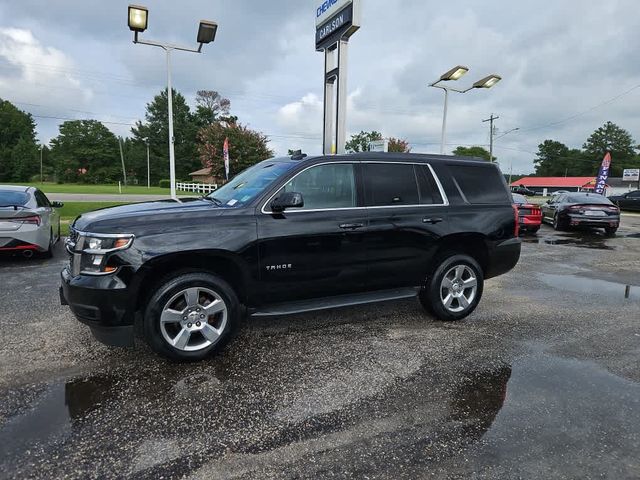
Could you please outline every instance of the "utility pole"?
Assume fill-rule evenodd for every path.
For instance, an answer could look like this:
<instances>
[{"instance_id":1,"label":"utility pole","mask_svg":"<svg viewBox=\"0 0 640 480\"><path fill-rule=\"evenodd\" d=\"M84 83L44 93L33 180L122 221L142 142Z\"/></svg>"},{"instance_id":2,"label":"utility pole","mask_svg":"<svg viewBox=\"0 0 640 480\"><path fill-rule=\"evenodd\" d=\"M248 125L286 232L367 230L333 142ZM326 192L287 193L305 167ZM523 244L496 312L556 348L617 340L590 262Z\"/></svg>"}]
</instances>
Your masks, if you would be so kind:
<instances>
[{"instance_id":1,"label":"utility pole","mask_svg":"<svg viewBox=\"0 0 640 480\"><path fill-rule=\"evenodd\" d=\"M43 149L44 145L41 145L40 152L40 183L43 184Z\"/></svg>"},{"instance_id":2,"label":"utility pole","mask_svg":"<svg viewBox=\"0 0 640 480\"><path fill-rule=\"evenodd\" d=\"M120 151L121 160L123 173L123 181L125 188L127 185L127 181L125 167L123 152L122 145L122 141L121 137L118 137L118 140Z\"/></svg>"},{"instance_id":3,"label":"utility pole","mask_svg":"<svg viewBox=\"0 0 640 480\"><path fill-rule=\"evenodd\" d=\"M493 112L490 117L487 119L482 120L483 123L488 122L490 122L490 162L493 162L493 149L494 129L493 122L499 118L499 116L495 116L494 117Z\"/></svg>"}]
</instances>

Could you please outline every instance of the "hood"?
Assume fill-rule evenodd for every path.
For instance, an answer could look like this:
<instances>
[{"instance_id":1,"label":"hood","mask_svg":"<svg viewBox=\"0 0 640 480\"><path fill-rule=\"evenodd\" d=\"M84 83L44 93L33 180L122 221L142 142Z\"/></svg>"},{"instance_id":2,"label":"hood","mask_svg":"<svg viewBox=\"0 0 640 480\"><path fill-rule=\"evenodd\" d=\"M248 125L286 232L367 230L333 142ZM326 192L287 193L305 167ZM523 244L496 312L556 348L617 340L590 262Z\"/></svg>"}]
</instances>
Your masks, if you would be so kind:
<instances>
[{"instance_id":1,"label":"hood","mask_svg":"<svg viewBox=\"0 0 640 480\"><path fill-rule=\"evenodd\" d=\"M224 209L215 206L212 202L198 198L191 198L178 200L164 200L130 204L104 208L82 214L76 218L72 225L75 230L98 233L135 233L136 227L143 224L148 225L152 223L166 222L168 218L193 215L197 212L205 212L210 215L213 210L219 213Z\"/></svg>"}]
</instances>

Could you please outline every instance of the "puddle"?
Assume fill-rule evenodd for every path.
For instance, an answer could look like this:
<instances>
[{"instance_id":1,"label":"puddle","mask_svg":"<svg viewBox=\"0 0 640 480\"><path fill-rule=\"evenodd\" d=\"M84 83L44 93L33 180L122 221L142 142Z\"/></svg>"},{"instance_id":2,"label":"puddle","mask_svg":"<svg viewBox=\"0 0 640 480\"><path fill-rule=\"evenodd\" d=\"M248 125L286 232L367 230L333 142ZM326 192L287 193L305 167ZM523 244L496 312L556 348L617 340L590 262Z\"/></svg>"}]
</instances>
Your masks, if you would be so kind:
<instances>
[{"instance_id":1,"label":"puddle","mask_svg":"<svg viewBox=\"0 0 640 480\"><path fill-rule=\"evenodd\" d=\"M537 274L538 278L551 287L578 293L606 296L613 300L625 300L636 301L640 300L640 287L638 286L613 282L597 279L587 278L575 275L545 274Z\"/></svg>"},{"instance_id":2,"label":"puddle","mask_svg":"<svg viewBox=\"0 0 640 480\"><path fill-rule=\"evenodd\" d=\"M577 237L555 236L521 237L522 243L531 243L545 245L564 245L582 248L605 250L614 250L617 248L606 243L607 238L590 235L589 236Z\"/></svg>"}]
</instances>

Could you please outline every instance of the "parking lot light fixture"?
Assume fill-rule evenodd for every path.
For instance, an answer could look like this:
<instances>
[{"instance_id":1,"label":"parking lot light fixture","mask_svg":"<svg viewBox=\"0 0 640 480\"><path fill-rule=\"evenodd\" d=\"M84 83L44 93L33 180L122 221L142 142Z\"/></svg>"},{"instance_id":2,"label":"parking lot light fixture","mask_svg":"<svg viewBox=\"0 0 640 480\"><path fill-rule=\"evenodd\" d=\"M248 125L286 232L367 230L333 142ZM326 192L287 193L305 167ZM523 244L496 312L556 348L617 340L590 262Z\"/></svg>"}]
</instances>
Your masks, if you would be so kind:
<instances>
[{"instance_id":1,"label":"parking lot light fixture","mask_svg":"<svg viewBox=\"0 0 640 480\"><path fill-rule=\"evenodd\" d=\"M465 66L458 65L445 73L441 76L439 81L444 81L457 80L467 73L469 69Z\"/></svg>"},{"instance_id":2,"label":"parking lot light fixture","mask_svg":"<svg viewBox=\"0 0 640 480\"><path fill-rule=\"evenodd\" d=\"M492 74L474 83L472 87L475 88L490 88L492 87L501 80L501 76L494 74Z\"/></svg>"},{"instance_id":3,"label":"parking lot light fixture","mask_svg":"<svg viewBox=\"0 0 640 480\"><path fill-rule=\"evenodd\" d=\"M215 22L205 20L201 20L199 26L197 37L197 43L202 44L207 44L213 42L215 38L217 30L217 23Z\"/></svg>"},{"instance_id":4,"label":"parking lot light fixture","mask_svg":"<svg viewBox=\"0 0 640 480\"><path fill-rule=\"evenodd\" d=\"M148 23L148 10L145 6L129 5L128 8L128 25L130 30L139 33L143 32L147 29Z\"/></svg>"},{"instance_id":5,"label":"parking lot light fixture","mask_svg":"<svg viewBox=\"0 0 640 480\"><path fill-rule=\"evenodd\" d=\"M493 74L486 77L476 82L471 86L463 90L453 88L448 86L440 85L440 82L455 80L457 80L467 73L469 69L466 66L458 65L445 73L436 81L428 85L431 87L442 89L444 93L444 103L441 136L441 140L440 153L444 155L446 138L446 129L448 105L448 98L449 90L458 93L464 93L476 88L490 88L502 79L499 75Z\"/></svg>"},{"instance_id":6,"label":"parking lot light fixture","mask_svg":"<svg viewBox=\"0 0 640 480\"><path fill-rule=\"evenodd\" d=\"M171 74L171 51L176 50L197 53L201 53L202 45L210 43L214 41L218 26L216 22L204 20L200 21L197 35L198 49L194 48L148 40L139 39L139 33L143 32L147 29L148 23L148 8L141 6L129 5L128 10L128 26L134 33L133 43L158 47L163 49L166 53L167 75L167 88L169 153L170 187L171 198L177 199L176 190L175 159L175 153L173 125L172 89Z\"/></svg>"}]
</instances>

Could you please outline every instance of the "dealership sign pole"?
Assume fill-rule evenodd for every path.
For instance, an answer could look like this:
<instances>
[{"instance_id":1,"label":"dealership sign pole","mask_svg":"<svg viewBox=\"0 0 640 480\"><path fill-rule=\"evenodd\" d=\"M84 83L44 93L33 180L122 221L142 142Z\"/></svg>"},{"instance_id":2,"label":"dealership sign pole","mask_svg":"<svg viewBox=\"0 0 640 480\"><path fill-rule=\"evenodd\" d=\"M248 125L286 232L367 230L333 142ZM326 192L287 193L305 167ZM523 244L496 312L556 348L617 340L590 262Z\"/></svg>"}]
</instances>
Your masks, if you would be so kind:
<instances>
[{"instance_id":1,"label":"dealership sign pole","mask_svg":"<svg viewBox=\"0 0 640 480\"><path fill-rule=\"evenodd\" d=\"M360 28L360 19L359 0L326 0L316 8L316 33L315 37L316 51L324 51L325 56L324 67L324 115L323 138L323 154L344 153L346 141L347 59L349 38Z\"/></svg>"}]
</instances>

